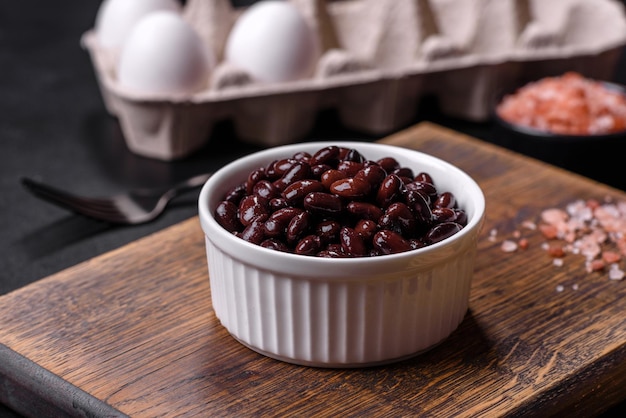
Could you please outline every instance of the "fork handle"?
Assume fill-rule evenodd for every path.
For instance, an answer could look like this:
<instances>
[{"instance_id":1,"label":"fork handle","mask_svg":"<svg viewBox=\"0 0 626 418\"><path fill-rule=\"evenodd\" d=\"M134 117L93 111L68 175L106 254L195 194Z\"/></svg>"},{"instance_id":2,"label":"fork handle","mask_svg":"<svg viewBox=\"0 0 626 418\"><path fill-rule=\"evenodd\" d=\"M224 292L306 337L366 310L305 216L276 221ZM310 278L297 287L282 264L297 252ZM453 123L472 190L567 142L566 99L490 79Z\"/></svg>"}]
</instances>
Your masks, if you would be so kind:
<instances>
[{"instance_id":1,"label":"fork handle","mask_svg":"<svg viewBox=\"0 0 626 418\"><path fill-rule=\"evenodd\" d=\"M176 184L170 189L170 193L173 193L173 195L177 195L197 188L203 185L211 177L213 173L203 173L185 180L181 182Z\"/></svg>"}]
</instances>

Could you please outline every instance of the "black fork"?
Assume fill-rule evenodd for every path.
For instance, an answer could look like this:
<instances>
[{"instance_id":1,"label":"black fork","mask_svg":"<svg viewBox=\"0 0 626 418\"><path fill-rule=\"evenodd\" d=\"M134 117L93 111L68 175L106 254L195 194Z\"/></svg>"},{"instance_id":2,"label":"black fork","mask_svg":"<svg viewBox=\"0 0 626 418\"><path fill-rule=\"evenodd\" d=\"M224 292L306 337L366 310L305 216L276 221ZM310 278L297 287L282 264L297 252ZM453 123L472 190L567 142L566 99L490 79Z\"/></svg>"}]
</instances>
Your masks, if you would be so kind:
<instances>
[{"instance_id":1,"label":"black fork","mask_svg":"<svg viewBox=\"0 0 626 418\"><path fill-rule=\"evenodd\" d=\"M192 177L166 189L141 189L106 197L87 197L75 195L68 192L29 178L23 178L22 183L28 190L38 197L63 208L87 217L116 224L139 224L148 222L158 217L165 209L171 200L182 193L195 189L203 185L212 174L207 173Z\"/></svg>"}]
</instances>

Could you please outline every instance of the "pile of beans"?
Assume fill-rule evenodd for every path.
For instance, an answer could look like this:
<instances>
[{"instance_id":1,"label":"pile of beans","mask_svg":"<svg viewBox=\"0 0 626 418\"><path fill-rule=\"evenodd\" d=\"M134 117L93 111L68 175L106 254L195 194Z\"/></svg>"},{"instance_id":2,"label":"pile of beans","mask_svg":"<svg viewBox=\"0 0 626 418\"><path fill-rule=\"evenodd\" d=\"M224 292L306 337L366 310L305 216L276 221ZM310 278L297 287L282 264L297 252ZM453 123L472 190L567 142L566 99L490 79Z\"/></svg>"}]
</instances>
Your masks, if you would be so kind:
<instances>
[{"instance_id":1,"label":"pile of beans","mask_svg":"<svg viewBox=\"0 0 626 418\"><path fill-rule=\"evenodd\" d=\"M263 247L296 254L325 257L359 257L392 254L419 248L441 241L459 232L467 223L467 215L457 204L454 195L449 192L438 193L430 174L422 172L415 175L410 168L402 167L392 156L375 161L366 160L358 150L328 145L313 154L298 152L290 158L274 161L251 172L246 181L230 190L216 208L214 215L220 225L240 238Z\"/></svg>"}]
</instances>

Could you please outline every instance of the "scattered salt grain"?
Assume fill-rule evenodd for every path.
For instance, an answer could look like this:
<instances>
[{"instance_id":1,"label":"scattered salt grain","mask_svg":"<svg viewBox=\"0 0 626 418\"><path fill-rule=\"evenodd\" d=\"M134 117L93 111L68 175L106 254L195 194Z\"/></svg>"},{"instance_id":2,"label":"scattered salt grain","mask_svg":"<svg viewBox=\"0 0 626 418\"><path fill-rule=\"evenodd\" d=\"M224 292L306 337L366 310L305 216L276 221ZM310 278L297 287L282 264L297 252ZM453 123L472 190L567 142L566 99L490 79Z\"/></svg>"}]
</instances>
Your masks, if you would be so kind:
<instances>
[{"instance_id":1,"label":"scattered salt grain","mask_svg":"<svg viewBox=\"0 0 626 418\"><path fill-rule=\"evenodd\" d=\"M525 238L521 238L518 242L519 248L524 250L528 248L529 246L529 241Z\"/></svg>"},{"instance_id":2,"label":"scattered salt grain","mask_svg":"<svg viewBox=\"0 0 626 418\"><path fill-rule=\"evenodd\" d=\"M564 222L568 219L568 214L564 211L560 209L554 208L549 209L542 210L541 216L542 220L547 223L555 225Z\"/></svg>"},{"instance_id":3,"label":"scattered salt grain","mask_svg":"<svg viewBox=\"0 0 626 418\"><path fill-rule=\"evenodd\" d=\"M601 256L603 260L607 263L612 264L619 262L621 258L620 254L616 252L612 251L603 251Z\"/></svg>"},{"instance_id":4,"label":"scattered salt grain","mask_svg":"<svg viewBox=\"0 0 626 418\"><path fill-rule=\"evenodd\" d=\"M501 248L503 252L507 252L508 253L516 251L518 247L517 243L511 240L504 240L501 244Z\"/></svg>"},{"instance_id":5,"label":"scattered salt grain","mask_svg":"<svg viewBox=\"0 0 626 418\"><path fill-rule=\"evenodd\" d=\"M609 279L618 281L622 280L625 276L625 274L623 270L621 270L617 264L612 264L609 270Z\"/></svg>"},{"instance_id":6,"label":"scattered salt grain","mask_svg":"<svg viewBox=\"0 0 626 418\"><path fill-rule=\"evenodd\" d=\"M608 195L602 200L590 199L586 200L580 199L575 200L566 205L565 209L555 208L544 209L539 216L539 222L528 220L522 222L519 229L512 231L508 238L501 240L501 251L512 252L529 247L529 241L522 233L520 229L537 230L544 239L540 246L552 259L552 264L558 268L564 265L563 258L567 253L584 257L584 269L589 274L602 271L608 272L609 279L617 281L626 279L626 271L620 267L621 260L626 260L626 201L617 201ZM497 242L498 232L494 227L489 234L489 241ZM556 291L562 291L563 287L559 285ZM575 284L572 289L577 290L579 285Z\"/></svg>"},{"instance_id":7,"label":"scattered salt grain","mask_svg":"<svg viewBox=\"0 0 626 418\"><path fill-rule=\"evenodd\" d=\"M559 292L563 292L564 290L564 286L562 285L557 285L556 287L556 291Z\"/></svg>"},{"instance_id":8,"label":"scattered salt grain","mask_svg":"<svg viewBox=\"0 0 626 418\"><path fill-rule=\"evenodd\" d=\"M549 239L554 239L558 237L559 231L556 226L548 224L541 224L539 227L540 232L543 234L544 238Z\"/></svg>"},{"instance_id":9,"label":"scattered salt grain","mask_svg":"<svg viewBox=\"0 0 626 418\"><path fill-rule=\"evenodd\" d=\"M576 291L577 290L579 289L579 285L577 284L573 284L572 286L572 290Z\"/></svg>"},{"instance_id":10,"label":"scattered salt grain","mask_svg":"<svg viewBox=\"0 0 626 418\"><path fill-rule=\"evenodd\" d=\"M556 258L561 258L565 256L565 251L562 245L554 244L550 244L552 245L548 245L547 251L550 256Z\"/></svg>"},{"instance_id":11,"label":"scattered salt grain","mask_svg":"<svg viewBox=\"0 0 626 418\"><path fill-rule=\"evenodd\" d=\"M593 260L587 260L585 263L586 270L589 274L590 273L603 270L605 267L605 262L600 259L595 259Z\"/></svg>"}]
</instances>

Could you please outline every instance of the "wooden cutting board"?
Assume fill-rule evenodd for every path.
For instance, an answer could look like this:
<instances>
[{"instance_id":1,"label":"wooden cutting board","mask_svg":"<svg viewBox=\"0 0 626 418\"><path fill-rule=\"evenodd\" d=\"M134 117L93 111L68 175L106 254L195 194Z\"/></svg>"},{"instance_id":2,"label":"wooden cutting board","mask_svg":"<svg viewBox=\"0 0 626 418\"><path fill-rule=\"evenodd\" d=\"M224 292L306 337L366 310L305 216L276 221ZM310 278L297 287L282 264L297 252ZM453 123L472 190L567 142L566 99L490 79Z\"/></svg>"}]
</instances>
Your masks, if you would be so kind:
<instances>
[{"instance_id":1,"label":"wooden cutting board","mask_svg":"<svg viewBox=\"0 0 626 418\"><path fill-rule=\"evenodd\" d=\"M468 315L460 326L443 344L416 358L389 366L351 370L319 369L291 365L264 357L240 345L223 329L212 310L203 236L196 217L54 275L0 298L0 400L25 414L38 415L47 410L58 414L102 416L128 415L135 417L174 416L498 416L593 415L626 398L626 281L609 280L606 273L585 273L582 256L567 255L563 267L556 267L541 245L539 233L519 228L523 220L536 219L543 208L562 207L576 199L626 199L624 193L437 126L424 123L383 140L388 143L424 151L456 164L477 180L487 196L487 220L481 237ZM528 236L530 248L507 254L500 249L500 241L517 230ZM498 230L497 240L490 239L491 230Z\"/></svg>"}]
</instances>

